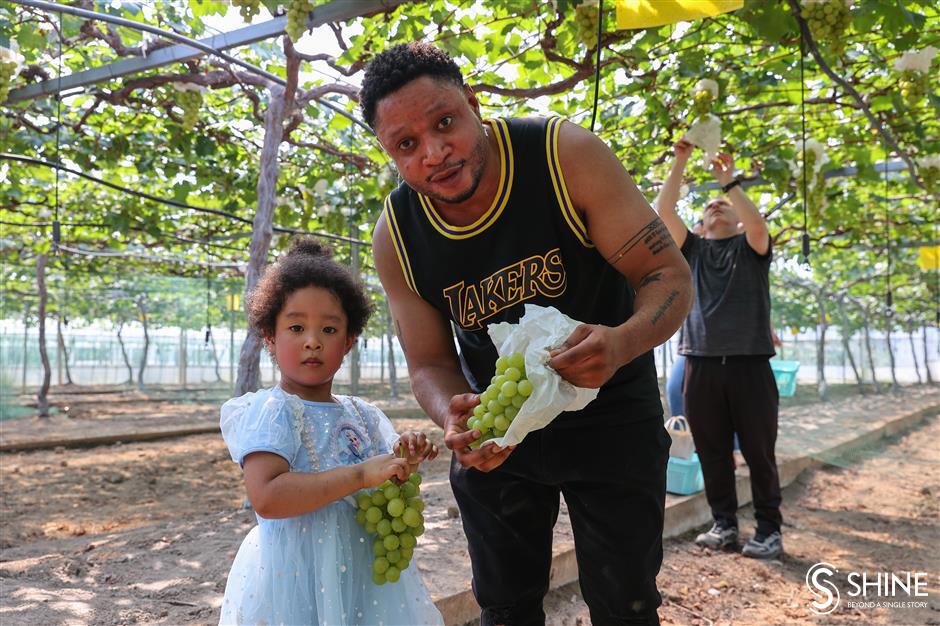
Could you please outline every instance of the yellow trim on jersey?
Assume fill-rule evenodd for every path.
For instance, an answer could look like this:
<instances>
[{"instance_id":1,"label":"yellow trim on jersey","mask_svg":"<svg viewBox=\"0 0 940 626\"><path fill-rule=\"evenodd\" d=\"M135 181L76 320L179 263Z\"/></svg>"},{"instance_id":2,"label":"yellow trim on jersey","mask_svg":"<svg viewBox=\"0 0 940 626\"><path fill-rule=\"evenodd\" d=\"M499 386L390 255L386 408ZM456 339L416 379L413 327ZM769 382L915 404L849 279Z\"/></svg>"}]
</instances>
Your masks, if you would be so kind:
<instances>
[{"instance_id":1,"label":"yellow trim on jersey","mask_svg":"<svg viewBox=\"0 0 940 626\"><path fill-rule=\"evenodd\" d=\"M493 126L500 156L500 175L497 193L491 206L478 220L467 226L459 226L448 224L437 212L430 198L418 193L419 201L431 225L442 235L450 239L459 240L474 236L484 231L499 218L508 202L512 187L514 171L514 157L507 124L505 120L498 119L484 121Z\"/></svg>"},{"instance_id":2,"label":"yellow trim on jersey","mask_svg":"<svg viewBox=\"0 0 940 626\"><path fill-rule=\"evenodd\" d=\"M400 234L400 231L395 218L393 205L390 193L386 198L384 211L389 229L390 238L401 266L403 275L407 285L417 294L420 295L416 286L405 246Z\"/></svg>"},{"instance_id":3,"label":"yellow trim on jersey","mask_svg":"<svg viewBox=\"0 0 940 626\"><path fill-rule=\"evenodd\" d=\"M562 118L556 117L549 120L546 136L546 150L550 175L560 209L571 230L585 247L595 247L589 238L588 231L573 204L568 193L558 155L558 139L563 120Z\"/></svg>"}]
</instances>

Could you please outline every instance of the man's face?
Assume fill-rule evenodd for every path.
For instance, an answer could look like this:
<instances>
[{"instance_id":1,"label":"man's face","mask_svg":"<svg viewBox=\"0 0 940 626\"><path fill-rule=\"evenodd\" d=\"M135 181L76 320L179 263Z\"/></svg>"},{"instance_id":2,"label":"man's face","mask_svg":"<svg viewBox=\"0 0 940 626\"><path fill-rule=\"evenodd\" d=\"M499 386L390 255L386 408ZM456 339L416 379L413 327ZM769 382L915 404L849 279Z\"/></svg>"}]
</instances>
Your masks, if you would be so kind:
<instances>
[{"instance_id":1,"label":"man's face","mask_svg":"<svg viewBox=\"0 0 940 626\"><path fill-rule=\"evenodd\" d=\"M485 165L487 141L476 98L468 88L461 88L450 82L425 76L412 81L381 99L376 108L375 131L384 148L392 158L406 183L421 194L445 203L461 203L472 197L480 183Z\"/></svg>"},{"instance_id":2,"label":"man's face","mask_svg":"<svg viewBox=\"0 0 940 626\"><path fill-rule=\"evenodd\" d=\"M730 203L721 198L710 200L706 206L703 217L703 229L705 233L717 234L714 232L725 230L730 227L737 229L738 218L736 212Z\"/></svg>"}]
</instances>

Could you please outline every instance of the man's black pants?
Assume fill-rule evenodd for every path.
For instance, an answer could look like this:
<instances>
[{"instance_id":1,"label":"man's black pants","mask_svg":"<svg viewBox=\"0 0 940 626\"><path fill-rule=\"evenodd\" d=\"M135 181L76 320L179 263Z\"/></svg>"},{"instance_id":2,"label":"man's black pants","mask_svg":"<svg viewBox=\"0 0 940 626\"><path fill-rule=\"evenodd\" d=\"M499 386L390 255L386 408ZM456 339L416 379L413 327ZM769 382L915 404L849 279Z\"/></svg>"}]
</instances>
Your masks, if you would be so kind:
<instances>
[{"instance_id":1,"label":"man's black pants","mask_svg":"<svg viewBox=\"0 0 940 626\"><path fill-rule=\"evenodd\" d=\"M777 437L779 395L768 357L739 356L733 357L689 357L686 361L684 395L685 409L703 472L706 494L714 519L725 524L737 525L737 500L733 448L734 433L738 434L741 451L748 465L758 532L765 535L780 530L782 519L780 511L781 495L775 456L775 446Z\"/></svg>"},{"instance_id":2,"label":"man's black pants","mask_svg":"<svg viewBox=\"0 0 940 626\"><path fill-rule=\"evenodd\" d=\"M662 603L655 583L662 561L662 539L665 497L665 474L670 440L660 415L636 423L574 427L550 427L530 433L499 468L488 473L462 467L452 458L450 481L460 509L472 563L474 595L482 608L481 624L531 625L544 623L543 598L549 588L553 530L559 511L559 493L564 495L574 536L581 591L596 626L611 624L659 624L656 608Z\"/></svg>"}]
</instances>

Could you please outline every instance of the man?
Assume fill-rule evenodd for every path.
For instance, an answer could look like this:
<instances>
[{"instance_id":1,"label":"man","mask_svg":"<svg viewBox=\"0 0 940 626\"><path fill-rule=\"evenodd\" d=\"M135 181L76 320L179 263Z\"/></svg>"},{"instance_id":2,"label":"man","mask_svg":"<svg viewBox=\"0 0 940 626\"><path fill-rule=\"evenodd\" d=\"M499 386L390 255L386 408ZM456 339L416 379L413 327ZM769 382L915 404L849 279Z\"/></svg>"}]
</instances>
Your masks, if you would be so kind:
<instances>
[{"instance_id":1,"label":"man","mask_svg":"<svg viewBox=\"0 0 940 626\"><path fill-rule=\"evenodd\" d=\"M732 157L722 152L712 164L712 171L726 196L708 201L703 216L703 236L689 233L676 212L679 186L693 146L682 140L674 146L676 158L655 207L691 266L695 296L692 309L682 327L679 352L687 357L683 404L702 466L706 494L714 520L712 529L696 537L697 544L716 549L735 548L738 544L735 462L732 454L734 434L738 434L741 451L749 467L757 530L741 551L745 556L769 559L782 554L780 490L775 458L778 410L778 391L768 359L775 354L770 323L769 270L772 243L764 219L735 178Z\"/></svg>"},{"instance_id":2,"label":"man","mask_svg":"<svg viewBox=\"0 0 940 626\"><path fill-rule=\"evenodd\" d=\"M367 69L360 96L364 117L394 161L404 182L389 197L374 232L373 253L395 320L414 392L424 411L445 430L444 442L452 451L451 482L461 513L473 568L473 588L484 624L541 624L546 620L541 602L548 589L553 526L559 511L559 493L564 493L574 533L582 592L596 624L658 623L656 577L661 564L665 477L668 448L651 349L677 329L691 301L688 267L665 228L610 150L591 133L559 119L482 119L477 98L447 54L425 43L398 44L377 56ZM562 414L546 428L530 433L518 447L470 446L480 431L467 431L466 422L493 374L497 353L485 329L490 323L519 321L526 303L555 307L582 323L550 357L549 365L574 385L601 389L597 398L583 411ZM460 353L455 350L451 323L456 331Z\"/></svg>"}]
</instances>

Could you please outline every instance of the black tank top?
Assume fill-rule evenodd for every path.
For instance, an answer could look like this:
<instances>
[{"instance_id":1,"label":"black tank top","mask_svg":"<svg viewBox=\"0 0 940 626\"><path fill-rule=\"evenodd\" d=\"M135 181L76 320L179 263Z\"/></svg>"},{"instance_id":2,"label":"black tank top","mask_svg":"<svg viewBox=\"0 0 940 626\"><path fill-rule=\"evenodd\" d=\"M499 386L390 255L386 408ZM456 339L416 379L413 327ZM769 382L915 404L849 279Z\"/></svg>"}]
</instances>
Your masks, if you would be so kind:
<instances>
[{"instance_id":1,"label":"black tank top","mask_svg":"<svg viewBox=\"0 0 940 626\"><path fill-rule=\"evenodd\" d=\"M403 183L385 199L385 218L407 285L454 324L463 372L474 391L480 393L493 377L497 353L485 327L496 322L516 323L523 316L525 303L554 307L574 319L586 323L619 326L633 313L633 291L626 279L606 261L589 240L586 227L570 201L556 152L561 118L525 118L487 121L500 150L500 176L498 192L491 206L475 223L465 226L449 225L436 211L432 201ZM585 426L585 419L632 421L663 414L652 353L648 352L618 370L602 388L597 398L579 413L564 413L552 423L576 422Z\"/></svg>"}]
</instances>

